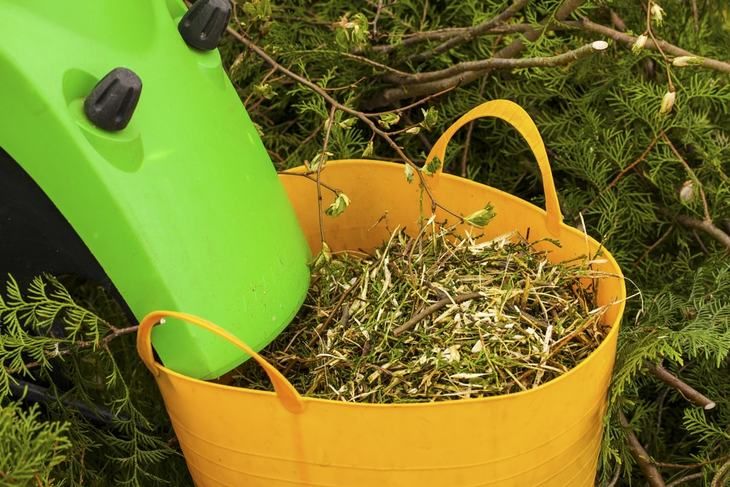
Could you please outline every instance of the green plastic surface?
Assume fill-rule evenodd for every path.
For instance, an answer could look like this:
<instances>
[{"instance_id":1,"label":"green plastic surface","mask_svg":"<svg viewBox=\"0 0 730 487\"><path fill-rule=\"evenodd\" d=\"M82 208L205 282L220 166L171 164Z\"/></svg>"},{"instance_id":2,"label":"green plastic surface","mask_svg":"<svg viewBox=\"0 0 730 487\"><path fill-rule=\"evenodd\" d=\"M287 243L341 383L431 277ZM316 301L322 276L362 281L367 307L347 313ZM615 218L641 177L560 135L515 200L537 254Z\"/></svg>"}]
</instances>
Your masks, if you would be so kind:
<instances>
[{"instance_id":1,"label":"green plastic surface","mask_svg":"<svg viewBox=\"0 0 730 487\"><path fill-rule=\"evenodd\" d=\"M76 0L69 2L42 0L0 0L0 147L4 148L38 183L85 242L138 318L155 309L178 310L199 315L219 324L258 349L270 342L289 322L302 303L309 281L309 250L277 175L254 127L222 67L218 51L198 52L188 47L177 32L177 24L186 8L180 0ZM199 378L218 377L248 358L223 341L187 324L167 323L154 329L153 343L166 367ZM134 70L144 82L141 97L130 124L122 132L107 133L91 125L82 113L83 99L100 79L116 66Z\"/></svg>"}]
</instances>

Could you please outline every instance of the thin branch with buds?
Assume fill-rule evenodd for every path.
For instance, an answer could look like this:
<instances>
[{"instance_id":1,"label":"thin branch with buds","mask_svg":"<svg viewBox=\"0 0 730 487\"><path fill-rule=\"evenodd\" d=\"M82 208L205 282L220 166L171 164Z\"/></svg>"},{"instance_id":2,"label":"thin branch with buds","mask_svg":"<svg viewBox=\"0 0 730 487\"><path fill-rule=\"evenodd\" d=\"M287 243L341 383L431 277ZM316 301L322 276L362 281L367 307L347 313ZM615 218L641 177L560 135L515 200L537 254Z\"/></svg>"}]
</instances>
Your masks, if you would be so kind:
<instances>
[{"instance_id":1,"label":"thin branch with buds","mask_svg":"<svg viewBox=\"0 0 730 487\"><path fill-rule=\"evenodd\" d=\"M333 104L332 106L325 124L326 124L323 146L317 166L316 173L317 202L319 223L320 241L324 246L325 240L322 201L322 195L321 172L326 163L328 155L328 149L332 126L337 108Z\"/></svg>"},{"instance_id":2,"label":"thin branch with buds","mask_svg":"<svg viewBox=\"0 0 730 487\"><path fill-rule=\"evenodd\" d=\"M661 50L665 53L674 56L688 56L697 58L699 66L727 73L730 73L730 63L701 56L695 54L663 40L651 39L645 44L644 48L657 51ZM586 18L579 21L567 21L562 23L567 27L574 27L610 38L617 42L625 45L629 48L635 44L637 37L630 35L600 24L593 22Z\"/></svg>"},{"instance_id":3,"label":"thin branch with buds","mask_svg":"<svg viewBox=\"0 0 730 487\"><path fill-rule=\"evenodd\" d=\"M407 156L403 150L385 131L381 130L373 120L364 113L351 108L339 102L330 95L318 85L286 68L276 61L259 46L242 34L228 26L227 31L230 35L255 53L271 66L275 68L283 74L313 91L338 110L354 116L367 125L373 133L380 137L392 148L405 163L412 166L419 179L420 185L426 192L432 203L432 210L439 208L450 215L456 217L459 221L463 221L463 217L438 202L419 167Z\"/></svg>"},{"instance_id":4,"label":"thin branch with buds","mask_svg":"<svg viewBox=\"0 0 730 487\"><path fill-rule=\"evenodd\" d=\"M466 73L474 73L473 76L487 70L527 68L532 67L553 67L566 65L588 56L593 53L605 50L609 45L604 41L596 41L555 56L511 59L507 58L491 58L483 60L461 62L441 70L413 74L402 73L385 75L383 79L388 82L401 84L416 83L423 83L444 80L446 87L452 87L460 76Z\"/></svg>"},{"instance_id":5,"label":"thin branch with buds","mask_svg":"<svg viewBox=\"0 0 730 487\"><path fill-rule=\"evenodd\" d=\"M375 107L384 106L403 99L425 96L449 87L461 86L489 74L490 70L483 71L469 71L447 78L435 81L412 84L386 89L369 101L369 106ZM504 59L517 57L525 48L525 42L521 39L517 39L494 54L491 59L500 58ZM565 19L582 4L584 0L564 0L555 12L552 18L557 21L561 21ZM523 38L529 42L533 42L541 36L545 28L551 24L552 20L524 33Z\"/></svg>"}]
</instances>

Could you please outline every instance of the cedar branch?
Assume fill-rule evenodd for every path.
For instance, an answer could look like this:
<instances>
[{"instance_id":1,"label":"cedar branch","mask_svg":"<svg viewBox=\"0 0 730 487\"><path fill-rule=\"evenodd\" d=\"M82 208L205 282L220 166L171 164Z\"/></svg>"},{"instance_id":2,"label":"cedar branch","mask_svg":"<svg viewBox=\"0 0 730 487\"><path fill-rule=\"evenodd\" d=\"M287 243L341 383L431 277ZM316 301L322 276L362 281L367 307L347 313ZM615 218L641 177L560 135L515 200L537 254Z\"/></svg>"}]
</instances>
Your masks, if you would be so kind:
<instances>
[{"instance_id":1,"label":"cedar branch","mask_svg":"<svg viewBox=\"0 0 730 487\"><path fill-rule=\"evenodd\" d=\"M104 336L101 340L95 341L80 341L72 342L69 347L59 351L46 352L45 355L50 359L71 354L76 351L99 346L106 347L110 342L119 337L137 332L138 328L137 325L124 328L113 328L113 331ZM25 369L29 369L36 368L44 364L40 361L36 361L25 364ZM11 374L21 372L19 369L10 369L7 371Z\"/></svg>"}]
</instances>

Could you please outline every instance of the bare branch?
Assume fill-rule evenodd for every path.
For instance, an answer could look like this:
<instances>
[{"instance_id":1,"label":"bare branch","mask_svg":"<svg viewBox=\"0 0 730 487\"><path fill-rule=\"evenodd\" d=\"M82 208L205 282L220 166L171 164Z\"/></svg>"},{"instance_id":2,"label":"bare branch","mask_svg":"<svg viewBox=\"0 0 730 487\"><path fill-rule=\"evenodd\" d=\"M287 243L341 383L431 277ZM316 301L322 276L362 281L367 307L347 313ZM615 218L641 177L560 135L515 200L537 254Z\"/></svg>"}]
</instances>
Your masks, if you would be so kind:
<instances>
[{"instance_id":1,"label":"bare branch","mask_svg":"<svg viewBox=\"0 0 730 487\"><path fill-rule=\"evenodd\" d=\"M666 487L675 487L692 480L698 479L703 477L705 475L701 472L698 473L690 474L682 477L671 482Z\"/></svg>"},{"instance_id":2,"label":"bare branch","mask_svg":"<svg viewBox=\"0 0 730 487\"><path fill-rule=\"evenodd\" d=\"M281 175L300 177L303 177L311 181L316 183L317 181L316 177L312 176L311 173L302 173L286 171L279 171L278 174ZM341 192L341 191L321 181L318 183L324 188L328 190L335 195Z\"/></svg>"},{"instance_id":3,"label":"bare branch","mask_svg":"<svg viewBox=\"0 0 730 487\"><path fill-rule=\"evenodd\" d=\"M607 485L607 487L615 487L618 483L620 479L622 468L620 464L616 466L616 469L610 481Z\"/></svg>"},{"instance_id":4,"label":"bare branch","mask_svg":"<svg viewBox=\"0 0 730 487\"><path fill-rule=\"evenodd\" d=\"M725 246L730 253L730 236L718 227L711 221L701 220L684 215L676 215L674 218L681 224L686 227L704 232Z\"/></svg>"},{"instance_id":5,"label":"bare branch","mask_svg":"<svg viewBox=\"0 0 730 487\"><path fill-rule=\"evenodd\" d=\"M697 3L697 0L691 0L691 4L693 17L694 28L695 32L699 32L699 15Z\"/></svg>"},{"instance_id":6,"label":"bare branch","mask_svg":"<svg viewBox=\"0 0 730 487\"><path fill-rule=\"evenodd\" d=\"M730 74L730 63L700 56L692 53L672 44L662 40L656 42L652 39L645 44L644 48L658 51L662 50L666 53L676 56L691 56L701 58L701 63L697 66L701 66ZM609 37L617 42L624 44L628 47L633 46L637 38L633 36L600 24L595 23L585 18L580 21L567 21L563 23L569 27L577 27L587 31L599 34Z\"/></svg>"},{"instance_id":7,"label":"bare branch","mask_svg":"<svg viewBox=\"0 0 730 487\"><path fill-rule=\"evenodd\" d=\"M464 40L440 51L441 52L462 43L488 33L500 24L513 16L527 4L529 0L516 0L513 4L504 11L493 18L475 26L467 27L447 28L428 31L424 31L405 36L400 43L391 45L384 45L374 46L371 50L386 54L398 49L409 46L428 41L445 41L439 48L445 44L454 40ZM408 59L418 62L433 54L428 54L436 49L430 51L412 56Z\"/></svg>"},{"instance_id":8,"label":"bare branch","mask_svg":"<svg viewBox=\"0 0 730 487\"><path fill-rule=\"evenodd\" d=\"M628 444L629 449L638 464L650 486L651 487L667 487L657 467L653 464L650 456L640 442L631 428L627 419L623 412L619 411L619 417L620 423L624 430Z\"/></svg>"},{"instance_id":9,"label":"bare branch","mask_svg":"<svg viewBox=\"0 0 730 487\"><path fill-rule=\"evenodd\" d=\"M387 89L374 97L367 105L374 107L385 106L402 99L424 96L443 90L449 87L461 86L489 73L491 71L483 71L479 72L469 71L450 78L436 81L397 87ZM510 44L493 55L493 58L516 58L524 49L524 43L523 39L517 39ZM564 0L553 16L555 20L562 21L581 5L584 0ZM529 43L538 39L548 24L532 28L524 33L524 37Z\"/></svg>"},{"instance_id":10,"label":"bare branch","mask_svg":"<svg viewBox=\"0 0 730 487\"><path fill-rule=\"evenodd\" d=\"M456 217L459 221L463 221L463 217L438 202L419 167L407 156L403 150L386 132L382 130L365 114L339 102L318 85L286 68L275 60L259 46L231 27L227 27L227 32L238 41L254 52L268 64L276 69L286 76L315 92L331 105L337 109L354 116L367 125L373 133L379 136L392 148L405 163L410 165L414 168L420 184L431 200L433 209L439 208L450 215Z\"/></svg>"},{"instance_id":11,"label":"bare branch","mask_svg":"<svg viewBox=\"0 0 730 487\"><path fill-rule=\"evenodd\" d=\"M513 4L501 13L491 19L472 27L468 28L434 48L422 53L416 54L408 58L408 60L416 63L421 62L441 53L472 40L484 34L494 27L504 22L509 19L521 10L530 0L516 0Z\"/></svg>"},{"instance_id":12,"label":"bare branch","mask_svg":"<svg viewBox=\"0 0 730 487\"><path fill-rule=\"evenodd\" d=\"M332 105L326 123L325 133L321 155L316 168L316 179L317 199L320 240L323 246L325 245L325 240L322 201L322 195L321 172L326 163L332 126L333 125L336 112L336 107Z\"/></svg>"},{"instance_id":13,"label":"bare branch","mask_svg":"<svg viewBox=\"0 0 730 487\"><path fill-rule=\"evenodd\" d=\"M716 406L715 402L709 399L666 369L660 364L654 364L648 366L649 371L656 377L666 384L680 392L683 397L694 404L702 407L706 410L712 409Z\"/></svg>"},{"instance_id":14,"label":"bare branch","mask_svg":"<svg viewBox=\"0 0 730 487\"><path fill-rule=\"evenodd\" d=\"M389 74L384 77L385 81L398 84L415 83L425 83L444 79L450 87L454 84L448 79L457 79L461 74L471 72L475 77L486 70L503 69L514 69L534 67L552 67L570 64L595 52L602 51L609 47L605 41L596 41L581 47L555 56L511 59L505 58L492 58L483 60L462 62L445 69L427 72L408 74Z\"/></svg>"}]
</instances>

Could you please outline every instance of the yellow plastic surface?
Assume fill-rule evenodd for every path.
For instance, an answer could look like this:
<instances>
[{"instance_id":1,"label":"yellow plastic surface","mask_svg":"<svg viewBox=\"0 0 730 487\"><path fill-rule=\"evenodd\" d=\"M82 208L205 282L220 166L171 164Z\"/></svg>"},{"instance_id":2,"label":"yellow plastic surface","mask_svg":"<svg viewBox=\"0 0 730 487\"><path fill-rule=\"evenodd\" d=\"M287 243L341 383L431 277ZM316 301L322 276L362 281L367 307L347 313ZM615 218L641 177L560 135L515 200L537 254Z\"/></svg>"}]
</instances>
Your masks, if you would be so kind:
<instances>
[{"instance_id":1,"label":"yellow plastic surface","mask_svg":"<svg viewBox=\"0 0 730 487\"><path fill-rule=\"evenodd\" d=\"M615 355L618 331L626 294L621 271L612 256L604 249L595 268L607 274L599 283L598 303L609 307L604 320L613 327L604 342L583 363L561 377L531 390L503 396L432 403L387 405L346 403L301 397L280 373L243 343L216 326L201 319L172 312L154 312L143 320L138 336L138 351L158 383L190 470L198 487L280 487L303 486L334 487L376 487L593 486L602 430L602 418ZM438 174L428 178L436 200L452 210L467 215L491 201L498 216L485 228L487 239L516 229L532 241L545 237L560 239L562 247L549 254L555 262L598 252L599 242L562 223L558 200L542 140L528 113L510 101L498 100L482 104L457 121L438 141L430 155L443 159L446 147L456 129L478 117L497 117L515 126L528 142L541 168L548 212L494 188L446 174ZM398 224L416 233L421 207L418 183L407 183L401 164L356 160L330 162L322 174L323 182L345 192L353 201L344 214L336 218L324 217L326 239L332 250L358 249L368 251L379 245ZM191 379L155 363L150 343L151 328L166 316L184 319L224 338L253 357L265 370L275 386L276 393L237 388ZM281 176L313 252L319 251L319 238L316 185L303 177ZM423 211L430 213L430 200L423 194ZM438 219L452 219L445 212L437 211Z\"/></svg>"}]
</instances>

